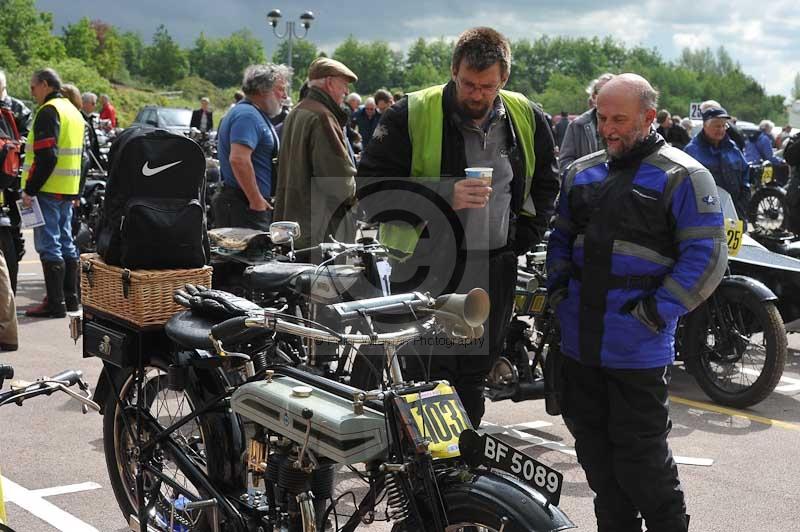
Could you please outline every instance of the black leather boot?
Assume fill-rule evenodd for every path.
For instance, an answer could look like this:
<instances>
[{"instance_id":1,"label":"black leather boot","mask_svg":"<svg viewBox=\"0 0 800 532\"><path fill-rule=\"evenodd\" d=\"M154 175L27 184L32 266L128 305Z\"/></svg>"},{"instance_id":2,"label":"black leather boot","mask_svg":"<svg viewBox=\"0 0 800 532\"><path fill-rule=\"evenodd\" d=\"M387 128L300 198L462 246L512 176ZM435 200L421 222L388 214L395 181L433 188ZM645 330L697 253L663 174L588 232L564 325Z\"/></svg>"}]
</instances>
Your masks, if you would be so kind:
<instances>
[{"instance_id":1,"label":"black leather boot","mask_svg":"<svg viewBox=\"0 0 800 532\"><path fill-rule=\"evenodd\" d=\"M66 311L71 312L78 311L79 307L79 261L76 259L65 259L63 291Z\"/></svg>"},{"instance_id":2,"label":"black leather boot","mask_svg":"<svg viewBox=\"0 0 800 532\"><path fill-rule=\"evenodd\" d=\"M30 317L51 318L62 318L66 316L66 310L64 302L64 285L65 265L63 261L53 262L46 262L42 261L47 296L43 302L38 306L26 311L25 315Z\"/></svg>"}]
</instances>

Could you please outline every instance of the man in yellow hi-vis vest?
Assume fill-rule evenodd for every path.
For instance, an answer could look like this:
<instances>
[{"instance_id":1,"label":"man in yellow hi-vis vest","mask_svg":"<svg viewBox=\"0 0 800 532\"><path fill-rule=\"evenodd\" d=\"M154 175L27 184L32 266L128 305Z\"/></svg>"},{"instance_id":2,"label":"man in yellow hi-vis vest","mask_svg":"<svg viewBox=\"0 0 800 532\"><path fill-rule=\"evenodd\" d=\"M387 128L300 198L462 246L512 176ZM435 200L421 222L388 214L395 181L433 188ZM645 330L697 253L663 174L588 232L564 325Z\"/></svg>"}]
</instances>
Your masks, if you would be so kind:
<instances>
[{"instance_id":1,"label":"man in yellow hi-vis vest","mask_svg":"<svg viewBox=\"0 0 800 532\"><path fill-rule=\"evenodd\" d=\"M25 312L27 316L56 318L65 317L65 310L78 310L77 282L78 268L78 253L73 241L71 228L72 212L72 201L79 196L80 179L85 122L77 108L60 94L61 80L54 70L47 68L33 73L30 87L31 93L38 106L26 145L26 157L22 179L22 198L24 206L29 207L35 196L41 208L45 224L34 229L35 248L42 262L47 295L42 304Z\"/></svg>"},{"instance_id":2,"label":"man in yellow hi-vis vest","mask_svg":"<svg viewBox=\"0 0 800 532\"><path fill-rule=\"evenodd\" d=\"M484 411L483 399L484 379L500 350L511 315L516 277L516 257L538 244L546 229L559 188L554 156L554 143L544 112L519 93L502 90L510 75L511 52L508 40L494 29L482 27L464 31L455 46L451 66L452 79L445 85L418 90L386 110L362 158L357 175L359 204L371 221L380 222L379 240L392 250L392 292L428 291L435 295L451 292L464 293L479 286L490 294L491 310L483 337L464 345L445 344L439 337L423 355L430 355L431 377L448 379L454 385L473 423L477 428ZM465 178L467 167L491 168L491 179ZM417 357L407 357L404 363L413 364Z\"/></svg>"}]
</instances>

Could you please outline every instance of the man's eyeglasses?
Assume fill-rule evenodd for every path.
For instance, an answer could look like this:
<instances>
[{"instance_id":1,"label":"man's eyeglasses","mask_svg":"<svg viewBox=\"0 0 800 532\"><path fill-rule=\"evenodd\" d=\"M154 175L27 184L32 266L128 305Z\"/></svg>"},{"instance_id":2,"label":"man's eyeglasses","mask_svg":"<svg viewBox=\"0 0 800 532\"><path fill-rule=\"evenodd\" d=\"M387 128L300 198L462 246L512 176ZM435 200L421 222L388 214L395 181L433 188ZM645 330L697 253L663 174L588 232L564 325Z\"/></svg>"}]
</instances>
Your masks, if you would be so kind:
<instances>
[{"instance_id":1,"label":"man's eyeglasses","mask_svg":"<svg viewBox=\"0 0 800 532\"><path fill-rule=\"evenodd\" d=\"M471 82L463 80L456 76L456 83L461 90L469 94L471 94L479 91L482 95L489 95L496 94L502 86L502 83L498 85L478 85Z\"/></svg>"}]
</instances>

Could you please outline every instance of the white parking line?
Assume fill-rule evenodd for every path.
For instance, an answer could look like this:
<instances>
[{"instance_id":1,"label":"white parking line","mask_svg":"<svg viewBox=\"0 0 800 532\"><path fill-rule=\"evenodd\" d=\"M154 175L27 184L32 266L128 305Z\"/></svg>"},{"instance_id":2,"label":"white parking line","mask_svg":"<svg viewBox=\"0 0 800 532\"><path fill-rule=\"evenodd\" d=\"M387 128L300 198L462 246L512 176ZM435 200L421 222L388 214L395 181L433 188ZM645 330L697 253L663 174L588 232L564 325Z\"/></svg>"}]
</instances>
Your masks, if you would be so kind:
<instances>
[{"instance_id":1,"label":"white parking line","mask_svg":"<svg viewBox=\"0 0 800 532\"><path fill-rule=\"evenodd\" d=\"M800 379L796 379L782 376L779 382L784 382L788 384L776 387L774 390L783 393L800 391ZM750 375L758 377L761 373L761 372L748 368L743 368L740 372Z\"/></svg>"},{"instance_id":2,"label":"white parking line","mask_svg":"<svg viewBox=\"0 0 800 532\"><path fill-rule=\"evenodd\" d=\"M30 493L42 498L46 497L92 490L102 488L102 486L94 482L85 482L85 483L62 486L36 490L32 490Z\"/></svg>"},{"instance_id":3,"label":"white parking line","mask_svg":"<svg viewBox=\"0 0 800 532\"><path fill-rule=\"evenodd\" d=\"M46 490L29 490L4 477L2 479L4 494L7 502L13 503L46 522L58 530L64 532L99 532L98 530L68 513L44 499L40 493L55 490L52 494L73 492L78 490L66 491L57 491L64 488L53 488ZM87 485L95 483L84 483Z\"/></svg>"},{"instance_id":4,"label":"white parking line","mask_svg":"<svg viewBox=\"0 0 800 532\"><path fill-rule=\"evenodd\" d=\"M505 434L537 446L540 446L566 454L575 457L576 453L574 449L562 443L553 441L534 435L522 431L526 429L536 429L551 426L552 423L544 421L536 421L532 422L517 424L506 427L489 422L483 422L483 428L478 432L490 434ZM680 456L673 456L677 464L709 467L714 464L714 460L709 458L686 457Z\"/></svg>"}]
</instances>

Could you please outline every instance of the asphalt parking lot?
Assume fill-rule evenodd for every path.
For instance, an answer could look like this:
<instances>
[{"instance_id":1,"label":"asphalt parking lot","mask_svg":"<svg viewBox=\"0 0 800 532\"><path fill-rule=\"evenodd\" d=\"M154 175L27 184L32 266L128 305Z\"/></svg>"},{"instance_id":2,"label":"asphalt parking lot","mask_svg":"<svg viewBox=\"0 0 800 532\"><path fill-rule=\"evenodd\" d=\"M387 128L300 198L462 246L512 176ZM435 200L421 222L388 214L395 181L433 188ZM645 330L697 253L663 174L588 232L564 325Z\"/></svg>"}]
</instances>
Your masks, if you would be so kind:
<instances>
[{"instance_id":1,"label":"asphalt parking lot","mask_svg":"<svg viewBox=\"0 0 800 532\"><path fill-rule=\"evenodd\" d=\"M679 461L679 469L692 520L690 530L708 532L800 531L800 466L797 461L800 438L800 335L789 337L790 352L784 376L777 389L765 402L743 412L713 405L680 366L673 372L671 411L674 425L669 441ZM97 413L81 414L79 403L61 394L46 398L35 398L20 408L13 405L0 408L0 462L10 524L16 532L119 532L127 530L126 522L118 508L107 478L102 438L102 419ZM541 400L517 404L506 402L488 404L485 429L496 434L562 472L566 478L560 506L581 530L593 530L592 494L572 451L573 442L560 418L548 416ZM34 320L20 317L20 351L0 354L0 362L14 365L17 377L29 380L68 368L80 369L93 386L102 367L97 359L81 359L80 344L74 345L68 334L68 320ZM21 266L18 306L21 310L40 298L44 291L40 265L30 257L31 250ZM373 524L363 530L390 530L385 524Z\"/></svg>"}]
</instances>

